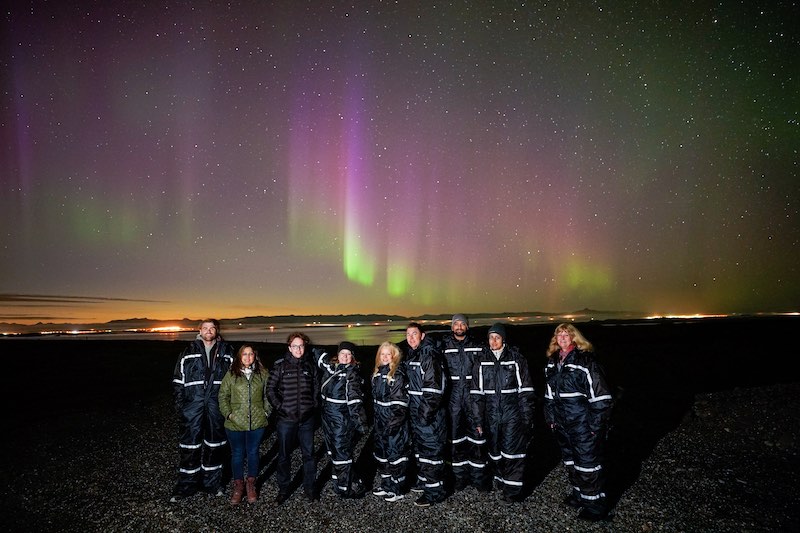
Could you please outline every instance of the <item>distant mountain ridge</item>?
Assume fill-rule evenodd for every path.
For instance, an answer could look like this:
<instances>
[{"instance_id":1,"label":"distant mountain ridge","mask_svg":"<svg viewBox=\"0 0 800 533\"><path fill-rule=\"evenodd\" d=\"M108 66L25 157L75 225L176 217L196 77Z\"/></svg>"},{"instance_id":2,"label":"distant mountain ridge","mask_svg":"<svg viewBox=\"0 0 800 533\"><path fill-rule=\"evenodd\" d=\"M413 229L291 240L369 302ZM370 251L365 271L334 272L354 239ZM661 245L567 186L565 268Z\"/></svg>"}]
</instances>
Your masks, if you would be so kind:
<instances>
[{"instance_id":1,"label":"distant mountain ridge","mask_svg":"<svg viewBox=\"0 0 800 533\"><path fill-rule=\"evenodd\" d=\"M345 324L384 322L402 322L418 321L423 322L450 321L454 313L440 313L415 316L407 316L391 314L341 314L253 316L219 319L223 329L266 324L288 324L293 323L324 324L328 323ZM185 318L165 320L142 318L117 319L102 323L45 323L41 322L31 325L4 322L0 323L0 333L23 334L37 333L44 331L99 330L111 330L116 331L174 326L184 328L196 328L202 319ZM587 317L620 318L641 318L644 313L628 311L607 311L586 308L570 312L521 311L517 312L496 312L468 313L468 317L475 320L491 318L502 320L542 317L576 318Z\"/></svg>"}]
</instances>

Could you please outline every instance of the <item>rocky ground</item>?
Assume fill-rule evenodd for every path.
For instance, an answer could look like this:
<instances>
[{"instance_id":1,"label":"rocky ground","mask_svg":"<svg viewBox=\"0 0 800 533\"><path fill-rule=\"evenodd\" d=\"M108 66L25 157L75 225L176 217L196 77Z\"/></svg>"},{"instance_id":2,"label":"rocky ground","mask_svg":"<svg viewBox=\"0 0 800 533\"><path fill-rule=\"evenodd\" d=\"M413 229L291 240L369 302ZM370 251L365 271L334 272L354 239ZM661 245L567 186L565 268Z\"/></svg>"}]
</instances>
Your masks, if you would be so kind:
<instances>
[{"instance_id":1,"label":"rocky ground","mask_svg":"<svg viewBox=\"0 0 800 533\"><path fill-rule=\"evenodd\" d=\"M231 507L225 498L199 495L175 504L168 503L177 461L176 430L168 396L115 409L112 417L106 411L71 413L43 425L34 421L4 437L0 493L3 508L0 529L4 531L335 531L347 532L390 531L628 531L632 532L681 531L799 531L800 517L795 505L800 499L800 466L798 452L800 383L728 390L697 396L681 424L655 442L653 450L640 462L640 470L620 492L611 522L589 524L579 521L574 510L559 505L568 488L562 469L549 458L545 466L532 469L530 494L523 503L508 505L499 501L496 493L482 494L471 488L450 497L446 502L426 509L414 507L412 497L391 504L370 495L361 500L341 500L323 486L320 501L309 503L299 490L281 507L275 506L274 436L270 435L262 446L261 498L256 504ZM327 459L321 458L319 466L320 479L327 477ZM368 469L371 462L366 452L361 461ZM299 465L299 455L294 453L295 471ZM532 465L537 461L535 444Z\"/></svg>"}]
</instances>

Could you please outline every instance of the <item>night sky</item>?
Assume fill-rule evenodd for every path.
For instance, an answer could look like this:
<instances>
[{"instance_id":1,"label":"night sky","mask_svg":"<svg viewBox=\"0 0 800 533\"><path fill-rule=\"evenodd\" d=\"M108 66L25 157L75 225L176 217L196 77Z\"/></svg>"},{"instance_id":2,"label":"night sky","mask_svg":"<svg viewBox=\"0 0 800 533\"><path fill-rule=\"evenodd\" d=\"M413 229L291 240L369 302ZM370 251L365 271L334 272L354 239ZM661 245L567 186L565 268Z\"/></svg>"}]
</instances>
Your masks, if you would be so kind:
<instances>
[{"instance_id":1,"label":"night sky","mask_svg":"<svg viewBox=\"0 0 800 533\"><path fill-rule=\"evenodd\" d=\"M237 317L266 314L429 313L596 309L668 313L716 313L796 310L800 305L800 183L797 178L800 143L800 49L796 23L800 10L796 2L355 2L348 4L292 0L281 2L19 2L3 11L0 57L0 181L0 321L103 321L115 318Z\"/></svg>"}]
</instances>

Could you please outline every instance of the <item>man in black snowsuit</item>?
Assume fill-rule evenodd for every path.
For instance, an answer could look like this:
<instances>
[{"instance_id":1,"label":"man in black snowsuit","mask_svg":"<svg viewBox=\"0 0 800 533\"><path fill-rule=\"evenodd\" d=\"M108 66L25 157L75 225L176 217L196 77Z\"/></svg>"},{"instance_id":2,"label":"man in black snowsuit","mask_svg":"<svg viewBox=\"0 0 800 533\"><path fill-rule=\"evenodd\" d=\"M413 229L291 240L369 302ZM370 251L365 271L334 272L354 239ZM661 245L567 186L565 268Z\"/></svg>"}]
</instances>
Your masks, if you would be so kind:
<instances>
[{"instance_id":1,"label":"man in black snowsuit","mask_svg":"<svg viewBox=\"0 0 800 533\"><path fill-rule=\"evenodd\" d=\"M443 501L446 497L444 482L444 451L446 440L445 412L442 406L445 384L440 352L430 338L425 335L418 323L410 323L406 331L406 338L408 345L408 352L405 363L409 386L409 410L412 432L413 448L417 460L418 484L411 490L424 493L415 501L415 505L425 507Z\"/></svg>"},{"instance_id":2,"label":"man in black snowsuit","mask_svg":"<svg viewBox=\"0 0 800 533\"><path fill-rule=\"evenodd\" d=\"M487 441L479 435L474 425L469 421L470 405L470 395L474 360L479 358L484 349L483 345L470 336L468 332L469 325L466 316L462 314L457 314L452 317L451 328L452 332L444 336L444 355L449 381L448 401L449 421L449 435L451 447L451 463L455 490L462 490L472 483L478 490L485 491L490 489L490 482L486 470L486 460L482 453L482 447Z\"/></svg>"},{"instance_id":3,"label":"man in black snowsuit","mask_svg":"<svg viewBox=\"0 0 800 533\"><path fill-rule=\"evenodd\" d=\"M504 326L498 322L489 328L489 350L484 351L473 367L472 394L472 421L478 432L487 438L489 456L494 467L495 479L502 491L501 499L508 503L522 501L526 453L532 430L534 411L534 389L526 360L516 347L505 345L506 330Z\"/></svg>"},{"instance_id":4,"label":"man in black snowsuit","mask_svg":"<svg viewBox=\"0 0 800 533\"><path fill-rule=\"evenodd\" d=\"M233 347L219 336L219 322L215 319L202 320L197 338L181 353L174 370L173 385L175 406L179 421L179 445L180 453L177 483L170 501L174 502L194 494L200 490L219 496L223 495L222 476L227 440L224 428L224 418L219 409L218 396L220 385L233 360Z\"/></svg>"}]
</instances>

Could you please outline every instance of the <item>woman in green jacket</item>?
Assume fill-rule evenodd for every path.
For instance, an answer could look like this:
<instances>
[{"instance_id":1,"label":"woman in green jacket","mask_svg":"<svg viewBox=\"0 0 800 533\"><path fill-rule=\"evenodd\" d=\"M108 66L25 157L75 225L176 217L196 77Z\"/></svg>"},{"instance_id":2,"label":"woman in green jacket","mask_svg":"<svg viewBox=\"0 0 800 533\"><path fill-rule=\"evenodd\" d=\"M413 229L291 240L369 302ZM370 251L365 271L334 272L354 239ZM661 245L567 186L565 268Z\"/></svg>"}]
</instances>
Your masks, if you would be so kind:
<instances>
[{"instance_id":1,"label":"woman in green jacket","mask_svg":"<svg viewBox=\"0 0 800 533\"><path fill-rule=\"evenodd\" d=\"M251 345L245 344L239 350L229 372L224 375L219 392L219 401L220 411L225 418L224 426L231 449L231 464L234 485L230 502L235 505L241 502L246 488L243 477L245 453L247 457L247 478L246 489L248 503L254 503L258 500L255 483L259 468L259 446L264 435L271 406L267 400L266 387L269 373L260 362L255 349Z\"/></svg>"}]
</instances>

